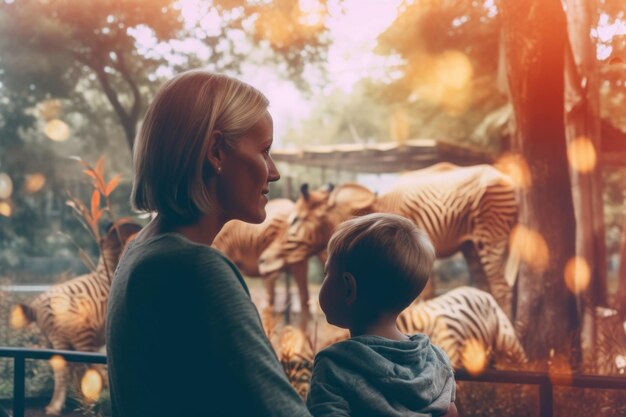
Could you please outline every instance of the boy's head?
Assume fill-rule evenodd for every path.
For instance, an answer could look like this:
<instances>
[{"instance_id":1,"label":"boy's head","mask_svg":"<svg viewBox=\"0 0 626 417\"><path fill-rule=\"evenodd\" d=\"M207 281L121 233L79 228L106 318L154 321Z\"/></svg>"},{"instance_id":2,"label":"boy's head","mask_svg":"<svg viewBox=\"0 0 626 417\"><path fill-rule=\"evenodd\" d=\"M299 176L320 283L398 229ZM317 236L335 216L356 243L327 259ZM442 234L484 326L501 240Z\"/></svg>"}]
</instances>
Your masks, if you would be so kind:
<instances>
[{"instance_id":1,"label":"boy's head","mask_svg":"<svg viewBox=\"0 0 626 417\"><path fill-rule=\"evenodd\" d=\"M320 305L330 323L342 327L349 327L352 323L353 317L359 320L374 320L382 314L398 314L410 304L421 292L426 284L435 259L435 250L428 236L410 220L399 215L383 213L374 213L342 222L331 238L328 245L328 259L326 263L326 277L320 291Z\"/></svg>"}]
</instances>

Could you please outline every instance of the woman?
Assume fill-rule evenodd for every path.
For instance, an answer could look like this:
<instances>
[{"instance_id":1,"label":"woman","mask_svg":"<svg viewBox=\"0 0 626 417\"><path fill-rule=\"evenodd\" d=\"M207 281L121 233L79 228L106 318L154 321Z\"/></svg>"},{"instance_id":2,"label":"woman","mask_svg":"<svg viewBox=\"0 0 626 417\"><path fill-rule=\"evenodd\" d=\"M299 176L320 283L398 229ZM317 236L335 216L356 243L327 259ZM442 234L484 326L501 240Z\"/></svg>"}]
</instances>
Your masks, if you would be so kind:
<instances>
[{"instance_id":1,"label":"woman","mask_svg":"<svg viewBox=\"0 0 626 417\"><path fill-rule=\"evenodd\" d=\"M110 384L114 415L119 417L198 416L309 416L304 404L290 385L263 330L259 316L240 273L226 257L209 246L224 224L233 219L256 223L264 221L269 183L279 179L279 174L269 154L272 141L273 127L267 100L257 89L230 77L196 70L180 74L162 86L148 110L134 146L135 180L130 201L136 209L158 214L127 247L116 272L109 301L106 337Z\"/></svg>"}]
</instances>

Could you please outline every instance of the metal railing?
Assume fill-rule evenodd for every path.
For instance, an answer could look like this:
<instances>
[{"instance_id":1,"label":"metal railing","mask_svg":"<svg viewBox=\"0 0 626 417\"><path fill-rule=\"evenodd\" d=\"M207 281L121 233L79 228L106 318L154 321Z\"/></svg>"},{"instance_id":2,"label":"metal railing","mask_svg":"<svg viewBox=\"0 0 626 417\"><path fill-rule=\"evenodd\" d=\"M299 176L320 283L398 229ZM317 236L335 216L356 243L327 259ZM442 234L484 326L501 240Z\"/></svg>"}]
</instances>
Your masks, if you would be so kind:
<instances>
[{"instance_id":1,"label":"metal railing","mask_svg":"<svg viewBox=\"0 0 626 417\"><path fill-rule=\"evenodd\" d=\"M0 347L0 357L6 357L13 358L14 365L13 394L13 417L24 417L25 401L25 365L26 359L48 360L54 356L62 356L67 362L106 364L107 360L105 355L100 353L81 352L46 349L37 349L15 348Z\"/></svg>"},{"instance_id":2,"label":"metal railing","mask_svg":"<svg viewBox=\"0 0 626 417\"><path fill-rule=\"evenodd\" d=\"M576 374L550 374L543 372L510 371L488 370L476 376L471 374L464 370L457 370L454 377L458 381L538 385L539 389L539 405L540 417L552 417L554 409L553 392L555 386L598 389L615 389L626 390L626 377L603 376ZM49 360L53 356L60 356L69 362L106 364L106 356L100 353L96 353L40 349L12 348L0 347L0 357L14 358L13 405L13 417L24 417L25 401L25 359Z\"/></svg>"}]
</instances>

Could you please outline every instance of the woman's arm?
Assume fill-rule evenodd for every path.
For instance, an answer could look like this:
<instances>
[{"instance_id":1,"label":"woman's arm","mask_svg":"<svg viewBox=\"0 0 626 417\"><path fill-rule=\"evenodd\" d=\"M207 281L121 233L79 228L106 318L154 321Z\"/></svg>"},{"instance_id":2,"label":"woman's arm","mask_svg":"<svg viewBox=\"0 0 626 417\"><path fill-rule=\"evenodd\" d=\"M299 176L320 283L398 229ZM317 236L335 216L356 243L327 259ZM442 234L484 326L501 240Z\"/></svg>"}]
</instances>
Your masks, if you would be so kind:
<instances>
[{"instance_id":1,"label":"woman's arm","mask_svg":"<svg viewBox=\"0 0 626 417\"><path fill-rule=\"evenodd\" d=\"M266 336L257 310L243 286L240 275L234 266L222 259L213 258L199 266L202 279L199 291L200 298L205 300L202 312L212 334L211 338L219 343L222 354L219 359L227 369L234 385L241 393L241 397L255 416L283 416L288 417L311 416L302 400L290 384L272 346Z\"/></svg>"}]
</instances>

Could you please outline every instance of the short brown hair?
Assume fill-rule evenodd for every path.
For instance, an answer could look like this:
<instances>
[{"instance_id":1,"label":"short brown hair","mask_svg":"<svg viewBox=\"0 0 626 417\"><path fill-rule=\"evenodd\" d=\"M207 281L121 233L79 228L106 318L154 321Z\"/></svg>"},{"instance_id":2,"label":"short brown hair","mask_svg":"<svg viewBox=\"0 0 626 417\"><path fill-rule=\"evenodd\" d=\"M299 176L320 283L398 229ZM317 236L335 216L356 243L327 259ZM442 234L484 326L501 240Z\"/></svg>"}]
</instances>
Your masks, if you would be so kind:
<instances>
[{"instance_id":1,"label":"short brown hair","mask_svg":"<svg viewBox=\"0 0 626 417\"><path fill-rule=\"evenodd\" d=\"M374 213L357 217L341 223L331 238L328 245L329 256L328 260L339 273L350 272L357 282L357 296L366 296L368 305L378 312L400 312L405 308L419 295L426 285L436 257L433 245L426 233L420 229L410 220L399 215L386 213Z\"/></svg>"},{"instance_id":2,"label":"short brown hair","mask_svg":"<svg viewBox=\"0 0 626 417\"><path fill-rule=\"evenodd\" d=\"M269 104L267 98L255 88L234 78L201 70L192 70L180 74L166 82L158 91L147 112L135 141L133 157L135 175L131 197L131 205L137 210L157 212L167 217L192 219L213 209L211 198L206 188L206 182L212 172L206 156L211 138L215 132L220 132L226 146L231 146L252 127L265 113Z\"/></svg>"}]
</instances>

